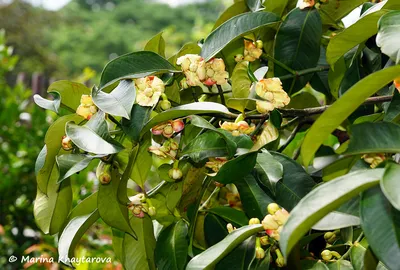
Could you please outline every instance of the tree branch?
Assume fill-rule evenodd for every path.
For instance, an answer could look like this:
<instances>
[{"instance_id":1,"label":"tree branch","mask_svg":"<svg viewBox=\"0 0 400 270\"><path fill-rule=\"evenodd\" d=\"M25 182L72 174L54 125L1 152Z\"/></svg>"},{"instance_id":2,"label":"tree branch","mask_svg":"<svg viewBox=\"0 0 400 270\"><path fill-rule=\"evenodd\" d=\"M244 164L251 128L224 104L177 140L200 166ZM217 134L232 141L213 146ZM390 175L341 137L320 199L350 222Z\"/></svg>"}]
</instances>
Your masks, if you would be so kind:
<instances>
[{"instance_id":1,"label":"tree branch","mask_svg":"<svg viewBox=\"0 0 400 270\"><path fill-rule=\"evenodd\" d=\"M279 77L280 81L293 78L298 78L298 77L313 73L317 72L321 72L329 70L331 68L328 66L320 66L318 67L306 69L299 71L295 71L295 74L290 74Z\"/></svg>"}]
</instances>

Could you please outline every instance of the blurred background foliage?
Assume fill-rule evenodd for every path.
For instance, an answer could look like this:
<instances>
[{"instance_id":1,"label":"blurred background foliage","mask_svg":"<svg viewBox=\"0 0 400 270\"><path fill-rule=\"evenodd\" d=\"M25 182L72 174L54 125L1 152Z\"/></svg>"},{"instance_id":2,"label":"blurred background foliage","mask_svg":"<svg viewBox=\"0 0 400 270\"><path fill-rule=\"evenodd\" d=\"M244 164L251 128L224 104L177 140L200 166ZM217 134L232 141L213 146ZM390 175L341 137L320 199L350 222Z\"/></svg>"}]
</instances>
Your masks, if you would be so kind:
<instances>
[{"instance_id":1,"label":"blurred background foliage","mask_svg":"<svg viewBox=\"0 0 400 270\"><path fill-rule=\"evenodd\" d=\"M122 54L142 49L149 38L162 31L166 42L167 57L177 51L184 43L199 40L208 34L218 16L233 0L212 0L175 7L149 0L72 0L60 10L51 11L40 8L20 0L8 1L0 0L0 30L0 53L0 204L0 269L62 269L63 266L56 264L7 263L9 256L13 255L19 258L23 255L34 257L47 256L57 258L54 237L42 235L35 224L32 209L36 191L36 185L34 168L36 158L44 143L45 132L56 116L36 106L32 101L32 91L30 87L30 79L34 73L40 73L51 79L70 79L81 82L97 81L103 67L108 61ZM112 252L110 234L100 223L91 229L77 250L76 257L92 257L99 256L112 258L113 264L80 264L77 269L121 269ZM74 205L92 193L98 183L91 168L71 177L74 184ZM44 92L45 84L41 84L34 92ZM25 81L19 78L19 73L25 73Z\"/></svg>"}]
</instances>

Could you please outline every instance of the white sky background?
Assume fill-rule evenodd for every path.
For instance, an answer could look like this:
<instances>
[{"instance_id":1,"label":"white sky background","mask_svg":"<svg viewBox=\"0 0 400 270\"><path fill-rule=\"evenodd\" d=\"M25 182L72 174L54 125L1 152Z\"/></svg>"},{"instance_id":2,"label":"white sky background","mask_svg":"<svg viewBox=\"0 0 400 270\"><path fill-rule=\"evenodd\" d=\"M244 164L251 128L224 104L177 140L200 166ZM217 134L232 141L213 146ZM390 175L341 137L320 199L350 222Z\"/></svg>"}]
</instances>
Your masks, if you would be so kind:
<instances>
[{"instance_id":1,"label":"white sky background","mask_svg":"<svg viewBox=\"0 0 400 270\"><path fill-rule=\"evenodd\" d=\"M47 9L52 10L57 10L61 8L69 2L71 1L69 0L25 0L37 6L42 6ZM360 8L358 8L355 10L346 17L343 20L344 23L346 27L347 27L353 23L358 19L360 12ZM166 3L172 6L174 6L191 3L193 2L197 2L206 1L204 0L157 0L160 2ZM300 3L303 0L299 0ZM278 0L273 0L276 1Z\"/></svg>"}]
</instances>

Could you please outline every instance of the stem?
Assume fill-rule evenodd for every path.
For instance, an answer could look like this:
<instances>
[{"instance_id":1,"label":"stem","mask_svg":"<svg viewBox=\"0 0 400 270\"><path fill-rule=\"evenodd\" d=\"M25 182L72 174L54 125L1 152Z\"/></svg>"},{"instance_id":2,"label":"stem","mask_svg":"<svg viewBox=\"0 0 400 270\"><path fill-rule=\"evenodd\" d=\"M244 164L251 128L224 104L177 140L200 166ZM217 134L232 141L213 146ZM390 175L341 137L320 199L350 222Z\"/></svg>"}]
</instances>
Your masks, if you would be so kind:
<instances>
[{"instance_id":1,"label":"stem","mask_svg":"<svg viewBox=\"0 0 400 270\"><path fill-rule=\"evenodd\" d=\"M195 102L199 102L196 90L194 87L190 87L192 88L192 94Z\"/></svg>"},{"instance_id":2,"label":"stem","mask_svg":"<svg viewBox=\"0 0 400 270\"><path fill-rule=\"evenodd\" d=\"M348 257L349 256L351 251L354 246L354 243L346 252L339 260L342 260ZM362 231L356 241L357 242L359 242L363 236L364 235Z\"/></svg>"},{"instance_id":3,"label":"stem","mask_svg":"<svg viewBox=\"0 0 400 270\"><path fill-rule=\"evenodd\" d=\"M255 129L250 135L251 136L253 136L258 133L260 129L261 129L265 122L269 117L269 115L264 115L264 119L263 117L257 125Z\"/></svg>"},{"instance_id":4,"label":"stem","mask_svg":"<svg viewBox=\"0 0 400 270\"><path fill-rule=\"evenodd\" d=\"M286 70L292 74L295 75L296 73L296 71L295 71L289 67L285 65L285 64L266 54L262 54L261 57L263 59L268 61L272 61L275 64Z\"/></svg>"},{"instance_id":5,"label":"stem","mask_svg":"<svg viewBox=\"0 0 400 270\"><path fill-rule=\"evenodd\" d=\"M218 91L221 99L221 103L225 106L226 106L225 98L224 96L224 92L221 86L219 85L217 85Z\"/></svg>"},{"instance_id":6,"label":"stem","mask_svg":"<svg viewBox=\"0 0 400 270\"><path fill-rule=\"evenodd\" d=\"M278 149L278 153L279 151L280 153L284 151L287 146L292 142L295 137L297 133L300 129L302 125L301 121L293 130L289 137L288 138L284 145L283 145Z\"/></svg>"},{"instance_id":7,"label":"stem","mask_svg":"<svg viewBox=\"0 0 400 270\"><path fill-rule=\"evenodd\" d=\"M207 199L200 207L198 211L202 211L207 205L214 195L220 191L220 187L215 187L215 189L213 191Z\"/></svg>"},{"instance_id":8,"label":"stem","mask_svg":"<svg viewBox=\"0 0 400 270\"><path fill-rule=\"evenodd\" d=\"M218 93L210 92L203 92L200 94L210 95L208 96L213 96L220 95L219 91ZM229 91L223 91L222 93L224 94L228 93L232 93L232 90L227 90Z\"/></svg>"},{"instance_id":9,"label":"stem","mask_svg":"<svg viewBox=\"0 0 400 270\"><path fill-rule=\"evenodd\" d=\"M280 80L282 81L287 79L296 78L312 73L319 72L321 72L329 70L331 68L328 66L320 66L318 67L306 69L299 71L295 71L295 74L290 74L279 77Z\"/></svg>"}]
</instances>

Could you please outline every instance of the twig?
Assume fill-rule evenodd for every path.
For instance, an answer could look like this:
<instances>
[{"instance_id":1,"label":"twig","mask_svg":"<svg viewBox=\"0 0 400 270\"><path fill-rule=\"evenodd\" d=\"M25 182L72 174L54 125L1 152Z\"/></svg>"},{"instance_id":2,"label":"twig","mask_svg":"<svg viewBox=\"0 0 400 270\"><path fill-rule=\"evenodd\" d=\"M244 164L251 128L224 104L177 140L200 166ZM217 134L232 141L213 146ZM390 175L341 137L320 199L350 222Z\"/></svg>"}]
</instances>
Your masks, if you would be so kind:
<instances>
[{"instance_id":1,"label":"twig","mask_svg":"<svg viewBox=\"0 0 400 270\"><path fill-rule=\"evenodd\" d=\"M312 73L319 72L321 72L329 70L331 68L328 66L320 66L318 67L306 69L299 71L295 71L295 74L290 74L279 77L280 80L282 81L287 79L296 78Z\"/></svg>"},{"instance_id":2,"label":"twig","mask_svg":"<svg viewBox=\"0 0 400 270\"><path fill-rule=\"evenodd\" d=\"M300 123L295 127L286 141L278 150L278 152L283 152L286 147L292 142L295 137L297 133L300 129L303 124L300 120Z\"/></svg>"},{"instance_id":3,"label":"twig","mask_svg":"<svg viewBox=\"0 0 400 270\"><path fill-rule=\"evenodd\" d=\"M214 195L219 192L220 188L220 187L217 186L206 200L199 208L198 211L202 211L207 205Z\"/></svg>"},{"instance_id":4,"label":"twig","mask_svg":"<svg viewBox=\"0 0 400 270\"><path fill-rule=\"evenodd\" d=\"M226 104L224 94L224 92L221 86L217 84L218 91L221 99L221 103L225 106Z\"/></svg>"},{"instance_id":5,"label":"twig","mask_svg":"<svg viewBox=\"0 0 400 270\"><path fill-rule=\"evenodd\" d=\"M296 71L295 71L289 67L287 66L283 63L270 56L266 54L262 54L261 57L263 59L268 61L272 61L275 64L286 70L292 74L295 75L296 73Z\"/></svg>"}]
</instances>

